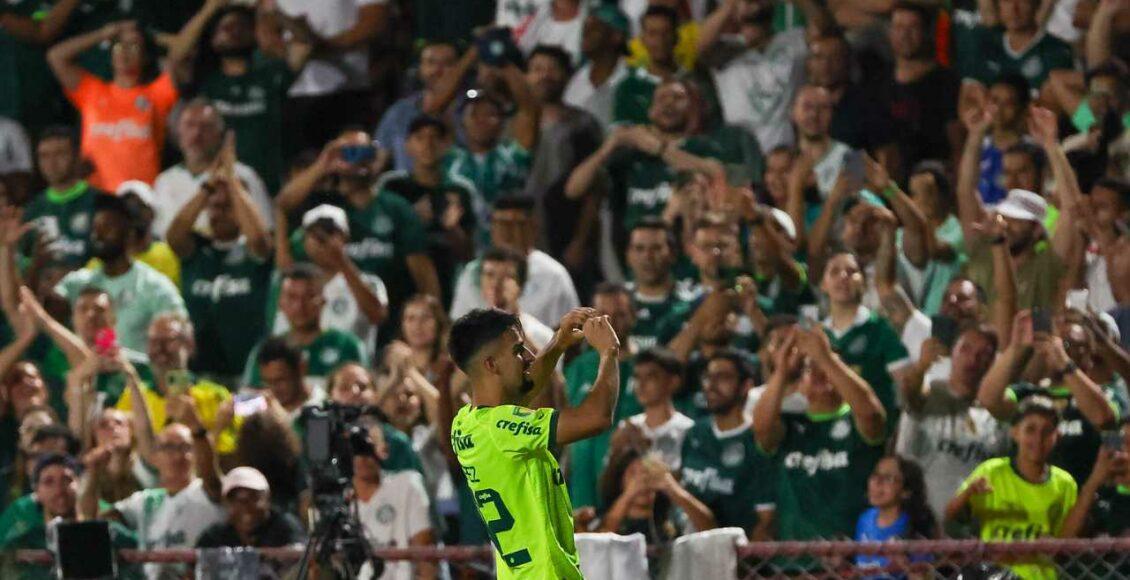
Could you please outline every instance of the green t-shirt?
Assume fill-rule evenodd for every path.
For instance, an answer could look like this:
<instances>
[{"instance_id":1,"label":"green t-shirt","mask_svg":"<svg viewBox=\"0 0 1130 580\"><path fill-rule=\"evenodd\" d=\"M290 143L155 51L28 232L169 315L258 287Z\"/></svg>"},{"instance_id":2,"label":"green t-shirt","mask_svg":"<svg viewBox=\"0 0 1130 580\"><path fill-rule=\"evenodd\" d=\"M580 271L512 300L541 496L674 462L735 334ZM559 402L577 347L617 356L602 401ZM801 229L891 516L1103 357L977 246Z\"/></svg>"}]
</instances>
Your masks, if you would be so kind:
<instances>
[{"instance_id":1,"label":"green t-shirt","mask_svg":"<svg viewBox=\"0 0 1130 580\"><path fill-rule=\"evenodd\" d=\"M555 455L558 411L548 408L534 410L513 405L503 405L495 407L462 406L453 420L451 434L453 448L495 549L497 578L530 578L581 579L574 539L572 509L561 470Z\"/></svg>"},{"instance_id":2,"label":"green t-shirt","mask_svg":"<svg viewBox=\"0 0 1130 580\"><path fill-rule=\"evenodd\" d=\"M630 231L640 219L646 216L658 216L662 214L673 191L676 174L668 165L655 156L632 149L622 149L613 156L609 168L613 183L611 203L614 211L623 216L621 225L624 232ZM723 153L714 141L698 136L692 136L681 141L678 146L683 151L700 157L721 158Z\"/></svg>"},{"instance_id":3,"label":"green t-shirt","mask_svg":"<svg viewBox=\"0 0 1130 580\"><path fill-rule=\"evenodd\" d=\"M638 350L664 345L674 336L693 312L692 296L677 287L661 299L641 295L637 290L633 289L633 303L636 308L636 321L629 336Z\"/></svg>"},{"instance_id":4,"label":"green t-shirt","mask_svg":"<svg viewBox=\"0 0 1130 580\"><path fill-rule=\"evenodd\" d=\"M24 43L5 31L0 29L0 77L5 80L0 87L0 114L19 121L32 138L37 137L42 130L50 125L72 123L75 116L73 109L67 102L59 85L46 61L46 46ZM29 18L40 24L47 17L56 0L10 0L4 3L4 12Z\"/></svg>"},{"instance_id":5,"label":"green t-shirt","mask_svg":"<svg viewBox=\"0 0 1130 580\"><path fill-rule=\"evenodd\" d=\"M979 64L970 75L987 86L1007 74L1019 74L1028 81L1030 89L1034 92L1040 89L1052 70L1073 68L1074 64L1072 50L1069 44L1052 35L1042 32L1035 38L1023 52L1017 54L1006 45L1004 28L977 27L973 40L975 44L978 56Z\"/></svg>"},{"instance_id":6,"label":"green t-shirt","mask_svg":"<svg viewBox=\"0 0 1130 580\"><path fill-rule=\"evenodd\" d=\"M109 372L98 374L95 379L95 392L100 396L104 397L104 407L117 406L119 400L128 387L128 378L124 372ZM155 384L153 373L146 355L130 349L125 349L124 353L126 357L136 369L142 382L146 384Z\"/></svg>"},{"instance_id":7,"label":"green t-shirt","mask_svg":"<svg viewBox=\"0 0 1130 580\"><path fill-rule=\"evenodd\" d=\"M327 329L317 338L302 349L303 358L307 365L306 377L324 378L329 376L336 368L347 362L356 362L365 367L369 367L369 360L363 344L356 336L336 329ZM256 388L260 387L260 372L257 360L261 342L252 349L248 356L242 382L244 386Z\"/></svg>"},{"instance_id":8,"label":"green t-shirt","mask_svg":"<svg viewBox=\"0 0 1130 580\"><path fill-rule=\"evenodd\" d=\"M42 550L47 548L45 517L41 506L31 494L18 499L8 506L0 516L0 551L17 549ZM11 567L0 567L0 577L24 580L52 579L56 577L50 566L16 564ZM115 549L136 548L138 544L134 533L120 523L110 522L112 544ZM119 567L119 578L144 578L137 566ZM100 500L99 511L110 509L112 505Z\"/></svg>"},{"instance_id":9,"label":"green t-shirt","mask_svg":"<svg viewBox=\"0 0 1130 580\"><path fill-rule=\"evenodd\" d=\"M659 85L661 79L647 71L646 67L631 67L615 88L612 114L614 123L635 124L649 124L648 113L651 105L654 91Z\"/></svg>"},{"instance_id":10,"label":"green t-shirt","mask_svg":"<svg viewBox=\"0 0 1130 580\"><path fill-rule=\"evenodd\" d=\"M608 452L611 429L596 436L570 444L570 461L569 492L574 505L581 507L587 506L602 507L599 500L598 485L600 475L603 470ZM599 353L590 349L579 355L565 367L566 395L570 406L580 405L592 388L598 374L600 358ZM621 386L613 421L614 425L631 416L642 412L642 408L634 394L633 359L629 358L619 362Z\"/></svg>"},{"instance_id":11,"label":"green t-shirt","mask_svg":"<svg viewBox=\"0 0 1130 580\"><path fill-rule=\"evenodd\" d=\"M532 154L516 141L512 139L505 139L494 148L483 154L475 154L461 146L453 147L444 159L445 172L450 180L464 179L472 184L474 197L472 207L478 229L475 242L483 247L489 244L489 220L492 207L495 200L506 195L522 193L532 165Z\"/></svg>"},{"instance_id":12,"label":"green t-shirt","mask_svg":"<svg viewBox=\"0 0 1130 580\"><path fill-rule=\"evenodd\" d=\"M989 459L977 467L966 479L957 492L961 493L978 478L985 478L993 489L990 493L973 495L969 501L970 513L981 524L980 538L984 541L1024 541L1057 536L1064 521L1077 499L1077 485L1068 472L1050 465L1048 479L1041 483L1031 483L1017 473L1008 457ZM1034 556L1032 560L1009 564L1009 569L1025 580L1052 579L1057 577L1054 563L1045 556Z\"/></svg>"},{"instance_id":13,"label":"green t-shirt","mask_svg":"<svg viewBox=\"0 0 1130 580\"><path fill-rule=\"evenodd\" d=\"M350 239L346 247L347 252L361 270L378 276L386 285L390 305L402 304L416 290L407 267L406 258L412 255L426 253L426 232L413 207L401 196L387 192L377 194L364 208L346 208L349 219Z\"/></svg>"},{"instance_id":14,"label":"green t-shirt","mask_svg":"<svg viewBox=\"0 0 1130 580\"><path fill-rule=\"evenodd\" d=\"M682 485L693 495L711 509L719 527L741 527L748 534L758 524L759 512L774 509L777 498L778 464L758 451L749 424L722 433L716 426L713 417L706 417L697 421L687 433L683 442L681 461Z\"/></svg>"},{"instance_id":15,"label":"green t-shirt","mask_svg":"<svg viewBox=\"0 0 1130 580\"><path fill-rule=\"evenodd\" d=\"M245 367L250 351L267 331L267 315L265 306L272 273L272 261L257 258L249 249L245 239L229 244L215 242L196 235L196 252L182 260L182 282L185 302L195 328L196 344L200 346L194 361L194 369L200 372L233 377L239 375Z\"/></svg>"},{"instance_id":16,"label":"green t-shirt","mask_svg":"<svg viewBox=\"0 0 1130 580\"><path fill-rule=\"evenodd\" d=\"M778 537L782 540L832 540L852 537L859 516L867 507L867 481L875 465L884 453L884 440L867 442L857 429L850 408L845 404L837 411L821 415L811 414L782 414L785 435L774 455L780 462L777 509Z\"/></svg>"},{"instance_id":17,"label":"green t-shirt","mask_svg":"<svg viewBox=\"0 0 1130 580\"><path fill-rule=\"evenodd\" d=\"M238 158L256 171L272 194L278 190L284 172L283 157L283 133L282 110L288 90L296 76L285 62L256 52L251 59L248 71L243 75L229 76L218 70L201 80L198 93L211 99L223 117L227 127L235 132Z\"/></svg>"},{"instance_id":18,"label":"green t-shirt","mask_svg":"<svg viewBox=\"0 0 1130 580\"><path fill-rule=\"evenodd\" d=\"M840 335L828 328L829 322L824 324L834 349L845 363L864 379L876 394L887 413L888 431L893 432L898 421L899 413L895 383L890 372L909 363L909 354L896 331L887 319L860 306L854 325Z\"/></svg>"},{"instance_id":19,"label":"green t-shirt","mask_svg":"<svg viewBox=\"0 0 1130 580\"><path fill-rule=\"evenodd\" d=\"M1119 485L1112 487L1104 487L1099 491L1096 503L1092 509L1091 515L1093 526L1092 531L1097 534L1113 537L1125 537L1130 530L1130 488Z\"/></svg>"},{"instance_id":20,"label":"green t-shirt","mask_svg":"<svg viewBox=\"0 0 1130 580\"><path fill-rule=\"evenodd\" d=\"M117 340L121 346L140 352L147 352L148 327L154 318L165 313L188 315L184 302L178 290L168 278L151 267L136 260L127 272L117 277L107 276L102 267L77 270L66 275L55 288L55 292L66 298L72 306L83 288L90 286L99 287L108 293L115 310Z\"/></svg>"},{"instance_id":21,"label":"green t-shirt","mask_svg":"<svg viewBox=\"0 0 1130 580\"><path fill-rule=\"evenodd\" d=\"M49 188L33 199L25 208L24 220L35 224L36 232L31 232L21 240L21 251L26 257L32 254L37 237L43 240L54 263L73 268L83 267L90 258L89 241L95 196L102 193L82 180L64 192Z\"/></svg>"},{"instance_id":22,"label":"green t-shirt","mask_svg":"<svg viewBox=\"0 0 1130 580\"><path fill-rule=\"evenodd\" d=\"M1073 396L1067 387L1042 388L1027 382L1012 384L1006 391L1006 395L1018 403L1031 396L1041 395L1050 398L1060 413L1060 420L1058 428L1059 438L1049 462L1065 470L1077 481L1085 481L1090 474L1101 443L1101 433L1080 411ZM1119 381L1100 386L1117 418L1126 413L1126 403L1118 394Z\"/></svg>"}]
</instances>

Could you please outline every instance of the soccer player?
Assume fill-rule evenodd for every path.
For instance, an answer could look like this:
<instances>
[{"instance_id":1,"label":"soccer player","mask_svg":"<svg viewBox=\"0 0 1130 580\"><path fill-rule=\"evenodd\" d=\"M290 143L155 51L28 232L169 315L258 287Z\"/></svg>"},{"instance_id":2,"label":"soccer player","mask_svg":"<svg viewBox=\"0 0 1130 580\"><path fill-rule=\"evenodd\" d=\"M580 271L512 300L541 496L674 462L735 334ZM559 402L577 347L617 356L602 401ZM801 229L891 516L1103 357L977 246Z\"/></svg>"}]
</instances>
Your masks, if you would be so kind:
<instances>
[{"instance_id":1,"label":"soccer player","mask_svg":"<svg viewBox=\"0 0 1130 580\"><path fill-rule=\"evenodd\" d=\"M500 310L475 309L456 321L451 329L449 347L453 360L470 378L473 402L458 411L451 428L452 445L496 551L496 570L498 579L537 578L582 579L573 538L572 507L554 451L559 447L603 432L611 426L619 392L618 358L620 343L607 316L598 316L594 309L580 308L566 313L549 345L536 357L527 346L518 317ZM600 368L592 389L580 405L560 410L536 405L551 379L559 356L583 338L600 354Z\"/></svg>"}]
</instances>

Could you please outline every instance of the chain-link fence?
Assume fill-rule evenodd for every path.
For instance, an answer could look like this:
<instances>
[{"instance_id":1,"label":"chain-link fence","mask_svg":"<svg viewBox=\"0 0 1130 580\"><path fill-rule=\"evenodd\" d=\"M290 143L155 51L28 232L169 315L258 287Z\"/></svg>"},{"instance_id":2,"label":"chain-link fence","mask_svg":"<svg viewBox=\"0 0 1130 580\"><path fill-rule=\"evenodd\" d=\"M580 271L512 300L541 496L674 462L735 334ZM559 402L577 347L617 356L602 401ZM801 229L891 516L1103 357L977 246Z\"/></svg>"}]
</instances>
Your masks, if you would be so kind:
<instances>
[{"instance_id":1,"label":"chain-link fence","mask_svg":"<svg viewBox=\"0 0 1130 580\"><path fill-rule=\"evenodd\" d=\"M738 580L769 578L812 578L921 579L960 578L964 580L1019 578L1028 579L1130 579L1130 538L1072 540L1043 540L1007 543L984 543L974 540L932 540L878 543L838 542L770 542L746 544L735 548ZM493 578L490 547L442 547L377 549L375 554L388 562L405 561L440 563L453 580ZM147 562L197 564L199 553L193 550L138 551L121 550L118 557L125 566ZM302 555L302 549L278 548L258 550L261 560L291 571ZM14 558L24 566L45 570L54 561L47 551L18 551ZM662 562L667 552L666 546L650 546L648 552L655 563ZM652 576L676 580L684 579L662 574L661 566L652 568ZM686 580L714 580L697 575Z\"/></svg>"}]
</instances>

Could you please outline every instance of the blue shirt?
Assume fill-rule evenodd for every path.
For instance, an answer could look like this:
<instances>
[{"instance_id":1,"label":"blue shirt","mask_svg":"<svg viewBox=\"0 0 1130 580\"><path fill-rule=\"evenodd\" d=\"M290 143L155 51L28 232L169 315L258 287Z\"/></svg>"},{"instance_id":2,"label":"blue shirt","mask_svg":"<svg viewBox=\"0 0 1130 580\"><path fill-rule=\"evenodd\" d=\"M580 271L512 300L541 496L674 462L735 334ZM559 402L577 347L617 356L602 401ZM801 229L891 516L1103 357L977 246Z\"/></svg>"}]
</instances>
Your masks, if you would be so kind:
<instances>
[{"instance_id":1,"label":"blue shirt","mask_svg":"<svg viewBox=\"0 0 1130 580\"><path fill-rule=\"evenodd\" d=\"M883 527L878 523L879 508L870 508L861 515L857 523L855 538L856 541L886 542L885 541L904 538L908 532L909 520L906 513L902 513L891 526ZM886 567L889 563L889 558L882 556L861 554L856 556L856 564L860 569ZM896 578L896 576L887 575L867 576L870 579L885 579ZM901 575L897 578L906 577Z\"/></svg>"},{"instance_id":2,"label":"blue shirt","mask_svg":"<svg viewBox=\"0 0 1130 580\"><path fill-rule=\"evenodd\" d=\"M381 148L391 150L393 157L393 169L411 170L412 162L405 148L409 125L421 112L423 92L415 92L398 100L386 110L375 132L375 137Z\"/></svg>"},{"instance_id":3,"label":"blue shirt","mask_svg":"<svg viewBox=\"0 0 1130 580\"><path fill-rule=\"evenodd\" d=\"M993 144L990 138L986 137L982 145L980 164L980 176L978 184L978 190L984 203L990 205L999 204L1007 195L1003 182L1003 151Z\"/></svg>"}]
</instances>

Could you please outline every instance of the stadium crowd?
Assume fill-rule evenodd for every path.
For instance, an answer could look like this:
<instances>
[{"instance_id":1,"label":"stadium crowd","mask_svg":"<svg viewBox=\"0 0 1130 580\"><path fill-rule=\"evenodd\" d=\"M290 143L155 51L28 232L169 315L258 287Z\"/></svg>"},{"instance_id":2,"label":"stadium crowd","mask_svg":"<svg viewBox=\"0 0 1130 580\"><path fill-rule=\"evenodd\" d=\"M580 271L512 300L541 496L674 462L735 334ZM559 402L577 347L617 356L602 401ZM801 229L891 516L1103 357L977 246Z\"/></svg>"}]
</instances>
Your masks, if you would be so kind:
<instances>
[{"instance_id":1,"label":"stadium crowd","mask_svg":"<svg viewBox=\"0 0 1130 580\"><path fill-rule=\"evenodd\" d=\"M444 336L453 319L487 306L518 314L528 343L544 347L564 314L583 304L609 316L620 340L621 393L612 430L559 451L578 530L644 534L650 544L717 527L742 527L751 541L971 537L995 541L1130 533L1130 185L1130 7L1125 0L496 0L5 0L0 13L0 549L44 548L50 521L101 518L113 521L115 545L148 549L301 544L307 536L311 500L302 448L303 409L329 402L370 407L360 419L373 449L353 458L351 502L375 547L500 543L480 518L452 449L451 418L468 400L468 385L447 354ZM555 380L554 406L577 405L593 385L600 357L585 348L569 354ZM382 578L433 578L449 570L423 561L389 563ZM1035 558L1009 564L1023 578L1048 578L1048 562ZM135 572L153 578L185 577L181 564L148 564ZM46 577L47 569L16 565L18 577ZM883 565L882 557L859 557L858 566Z\"/></svg>"}]
</instances>

